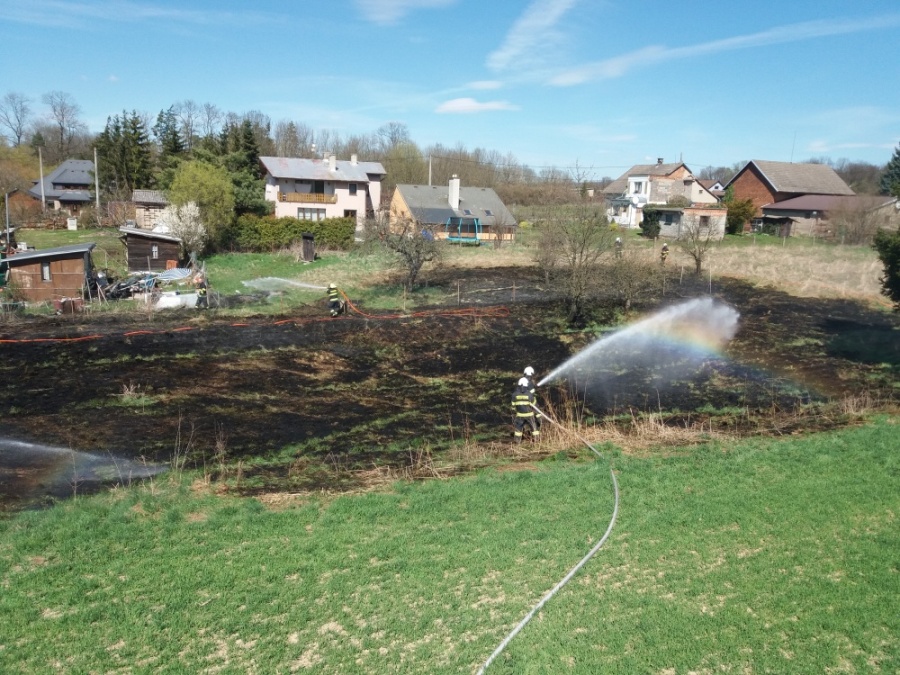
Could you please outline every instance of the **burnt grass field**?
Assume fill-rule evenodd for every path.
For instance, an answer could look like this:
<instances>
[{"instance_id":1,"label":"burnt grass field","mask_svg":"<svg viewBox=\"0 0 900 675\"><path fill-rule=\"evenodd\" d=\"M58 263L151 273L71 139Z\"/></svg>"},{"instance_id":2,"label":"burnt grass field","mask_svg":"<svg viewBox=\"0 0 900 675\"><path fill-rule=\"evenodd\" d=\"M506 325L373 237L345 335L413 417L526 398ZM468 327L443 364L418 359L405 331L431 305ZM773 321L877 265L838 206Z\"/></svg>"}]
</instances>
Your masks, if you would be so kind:
<instances>
[{"instance_id":1,"label":"burnt grass field","mask_svg":"<svg viewBox=\"0 0 900 675\"><path fill-rule=\"evenodd\" d=\"M457 442L504 443L511 439L509 392L524 365L533 365L541 377L596 338L595 333L565 330L560 304L527 269L483 269L430 274L429 285L446 288L447 306L426 308L407 318L366 318L356 315L327 320L324 307L305 307L286 316L235 318L183 310L146 315L117 313L36 318L11 317L1 324L0 408L4 437L156 462L183 461L187 467L207 467L211 473L240 464L239 480L228 484L242 493L354 488L369 467L406 467L424 451L438 458ZM661 387L648 385L647 373L620 373L615 380L616 398L578 402L588 416L617 420L625 432L635 417L657 412L668 425L701 427L740 435L793 433L830 428L850 421L833 402L853 396L890 407L900 392L900 317L849 301L796 298L773 289L725 279L714 282L712 295L740 312L739 332L726 349L727 358L703 365L695 376ZM633 318L705 293L703 282L672 283L665 297L636 306ZM539 390L539 404L556 408L573 402L560 385ZM457 280L464 278L466 291L457 305ZM458 316L441 312L469 307L474 311Z\"/></svg>"}]
</instances>

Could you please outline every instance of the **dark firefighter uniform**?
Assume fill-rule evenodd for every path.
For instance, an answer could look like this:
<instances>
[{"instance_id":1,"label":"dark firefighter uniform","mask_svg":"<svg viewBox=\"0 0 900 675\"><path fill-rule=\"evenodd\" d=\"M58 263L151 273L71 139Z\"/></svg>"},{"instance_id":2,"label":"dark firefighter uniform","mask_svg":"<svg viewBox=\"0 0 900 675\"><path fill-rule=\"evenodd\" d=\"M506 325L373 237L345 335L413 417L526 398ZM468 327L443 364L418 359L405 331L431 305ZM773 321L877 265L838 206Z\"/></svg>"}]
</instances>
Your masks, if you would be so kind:
<instances>
[{"instance_id":1,"label":"dark firefighter uniform","mask_svg":"<svg viewBox=\"0 0 900 675\"><path fill-rule=\"evenodd\" d=\"M197 300L195 307L198 308L208 309L208 285L205 279L200 278L196 283Z\"/></svg>"},{"instance_id":2,"label":"dark firefighter uniform","mask_svg":"<svg viewBox=\"0 0 900 675\"><path fill-rule=\"evenodd\" d=\"M528 384L523 385L521 384L517 386L512 398L512 406L515 412L515 427L514 436L516 443L521 443L523 436L523 431L526 424L530 425L532 440L538 441L540 433L535 417L535 412L532 406L535 402L535 397Z\"/></svg>"},{"instance_id":3,"label":"dark firefighter uniform","mask_svg":"<svg viewBox=\"0 0 900 675\"><path fill-rule=\"evenodd\" d=\"M333 284L328 287L328 300L330 312L332 317L335 317L339 315L341 310L341 304L339 291L336 286Z\"/></svg>"}]
</instances>

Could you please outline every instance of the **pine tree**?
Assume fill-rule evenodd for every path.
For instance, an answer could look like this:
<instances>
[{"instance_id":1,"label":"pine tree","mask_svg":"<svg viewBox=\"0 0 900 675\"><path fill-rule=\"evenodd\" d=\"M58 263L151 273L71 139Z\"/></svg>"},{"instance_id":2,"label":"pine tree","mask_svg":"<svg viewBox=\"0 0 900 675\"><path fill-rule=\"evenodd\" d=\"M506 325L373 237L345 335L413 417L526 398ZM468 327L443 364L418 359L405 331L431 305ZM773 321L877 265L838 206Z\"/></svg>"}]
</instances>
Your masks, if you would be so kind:
<instances>
[{"instance_id":1,"label":"pine tree","mask_svg":"<svg viewBox=\"0 0 900 675\"><path fill-rule=\"evenodd\" d=\"M882 193L889 194L900 197L900 146L899 144L891 159L885 167L880 183Z\"/></svg>"}]
</instances>

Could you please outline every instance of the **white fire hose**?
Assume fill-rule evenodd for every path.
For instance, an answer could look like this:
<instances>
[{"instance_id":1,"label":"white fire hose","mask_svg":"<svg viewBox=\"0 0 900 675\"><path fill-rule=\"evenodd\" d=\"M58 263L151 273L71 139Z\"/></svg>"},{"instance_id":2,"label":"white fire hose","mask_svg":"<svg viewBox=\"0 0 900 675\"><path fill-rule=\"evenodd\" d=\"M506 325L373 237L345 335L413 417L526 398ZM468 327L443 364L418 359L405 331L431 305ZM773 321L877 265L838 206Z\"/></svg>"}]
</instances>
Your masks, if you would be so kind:
<instances>
[{"instance_id":1,"label":"white fire hose","mask_svg":"<svg viewBox=\"0 0 900 675\"><path fill-rule=\"evenodd\" d=\"M495 658L501 654L509 643L525 626L540 609L560 590L571 580L574 576L599 550L612 532L617 517L619 506L619 490L614 471L610 465L610 474L614 491L614 507L610 522L606 531L595 546L549 591L540 600L498 646L478 671L478 675L483 675ZM544 413L532 403L532 408L541 416L565 431L575 436L589 448L600 460L604 458L589 442L576 432L563 426L555 420Z\"/></svg>"}]
</instances>

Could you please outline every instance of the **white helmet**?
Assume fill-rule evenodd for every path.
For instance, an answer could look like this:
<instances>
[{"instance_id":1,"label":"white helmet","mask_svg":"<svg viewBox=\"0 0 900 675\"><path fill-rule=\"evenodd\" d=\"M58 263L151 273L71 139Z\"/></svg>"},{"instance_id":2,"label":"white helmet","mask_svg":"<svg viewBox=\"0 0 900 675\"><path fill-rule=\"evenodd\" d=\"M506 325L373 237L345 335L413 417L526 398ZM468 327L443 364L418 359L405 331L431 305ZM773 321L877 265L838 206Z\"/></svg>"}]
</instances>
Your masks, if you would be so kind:
<instances>
[{"instance_id":1,"label":"white helmet","mask_svg":"<svg viewBox=\"0 0 900 675\"><path fill-rule=\"evenodd\" d=\"M524 375L527 377L531 377L533 376L535 371L534 370L531 366L527 366L524 370Z\"/></svg>"},{"instance_id":2,"label":"white helmet","mask_svg":"<svg viewBox=\"0 0 900 675\"><path fill-rule=\"evenodd\" d=\"M527 387L529 386L529 382L527 378L523 377L518 382L518 386L523 387Z\"/></svg>"},{"instance_id":3,"label":"white helmet","mask_svg":"<svg viewBox=\"0 0 900 675\"><path fill-rule=\"evenodd\" d=\"M335 289L337 288L336 284L332 283L330 283L328 287L330 289Z\"/></svg>"}]
</instances>

